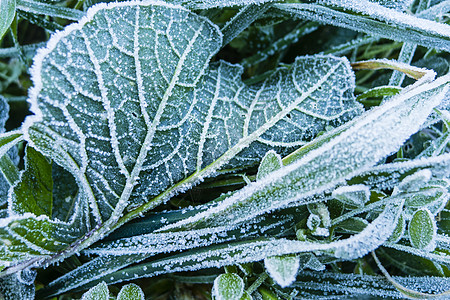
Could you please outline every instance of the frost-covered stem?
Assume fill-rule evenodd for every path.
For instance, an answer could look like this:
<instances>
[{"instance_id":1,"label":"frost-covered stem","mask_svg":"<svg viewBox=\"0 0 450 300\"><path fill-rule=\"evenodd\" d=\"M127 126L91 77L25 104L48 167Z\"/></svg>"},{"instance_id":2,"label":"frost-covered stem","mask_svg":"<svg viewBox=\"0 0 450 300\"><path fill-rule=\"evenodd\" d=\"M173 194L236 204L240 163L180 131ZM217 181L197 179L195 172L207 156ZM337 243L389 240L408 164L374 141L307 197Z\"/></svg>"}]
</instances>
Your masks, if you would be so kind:
<instances>
[{"instance_id":1,"label":"frost-covered stem","mask_svg":"<svg viewBox=\"0 0 450 300\"><path fill-rule=\"evenodd\" d=\"M410 64L414 56L417 46L418 45L413 43L405 42L402 47L398 59L398 61L403 63ZM406 75L398 71L394 70L390 78L389 83L390 86L401 86ZM428 8L430 4L430 0L420 0L416 13L416 14Z\"/></svg>"},{"instance_id":2,"label":"frost-covered stem","mask_svg":"<svg viewBox=\"0 0 450 300\"><path fill-rule=\"evenodd\" d=\"M269 277L267 273L265 272L263 272L252 284L247 290L248 294L252 294L255 290L259 288L264 281Z\"/></svg>"},{"instance_id":3,"label":"frost-covered stem","mask_svg":"<svg viewBox=\"0 0 450 300\"><path fill-rule=\"evenodd\" d=\"M246 6L239 10L239 11L231 20L227 22L221 30L223 34L223 46L227 45L230 42L249 26L252 23L256 20L265 12L270 8L270 4L266 4L260 5L252 4Z\"/></svg>"},{"instance_id":4,"label":"frost-covered stem","mask_svg":"<svg viewBox=\"0 0 450 300\"><path fill-rule=\"evenodd\" d=\"M284 36L273 43L267 48L241 61L241 65L244 67L249 67L257 64L265 60L270 56L280 52L286 48L290 45L297 42L301 37L306 35L314 31L320 26L315 22L309 22L305 24L303 22L293 30Z\"/></svg>"}]
</instances>

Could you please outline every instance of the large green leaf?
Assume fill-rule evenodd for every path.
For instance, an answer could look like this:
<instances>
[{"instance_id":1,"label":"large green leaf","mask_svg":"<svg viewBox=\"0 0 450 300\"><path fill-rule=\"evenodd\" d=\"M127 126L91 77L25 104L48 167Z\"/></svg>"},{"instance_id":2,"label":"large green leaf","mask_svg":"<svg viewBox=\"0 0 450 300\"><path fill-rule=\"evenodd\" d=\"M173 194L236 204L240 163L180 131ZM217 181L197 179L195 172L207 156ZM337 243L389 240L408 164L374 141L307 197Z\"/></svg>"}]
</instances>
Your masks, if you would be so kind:
<instances>
[{"instance_id":1,"label":"large green leaf","mask_svg":"<svg viewBox=\"0 0 450 300\"><path fill-rule=\"evenodd\" d=\"M219 62L209 66L209 60L221 46L221 32L209 21L182 8L159 2L125 2L107 5L100 4L88 11L87 17L53 36L46 47L40 51L35 60L31 75L35 84L31 91L30 102L35 116L28 118L25 127L25 139L37 149L71 172L77 181L84 198L88 201L96 222L104 225L84 245L94 242L113 227L124 210L144 206L129 213L129 218L157 205L175 193L186 189L219 169L252 166L270 149L286 152L311 138L330 124L336 125L362 111L353 97L354 77L347 60L329 56L299 57L292 66L280 68L265 81L251 86L244 85L240 79L242 70L240 66Z\"/></svg>"}]
</instances>

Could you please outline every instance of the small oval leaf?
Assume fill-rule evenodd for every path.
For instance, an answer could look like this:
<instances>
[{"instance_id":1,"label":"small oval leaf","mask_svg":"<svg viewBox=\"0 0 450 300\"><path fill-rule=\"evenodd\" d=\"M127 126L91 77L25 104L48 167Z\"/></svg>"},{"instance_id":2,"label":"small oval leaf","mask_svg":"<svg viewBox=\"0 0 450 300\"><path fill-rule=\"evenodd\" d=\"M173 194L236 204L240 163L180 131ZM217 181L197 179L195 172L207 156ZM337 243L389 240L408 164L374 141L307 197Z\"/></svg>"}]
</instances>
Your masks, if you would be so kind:
<instances>
[{"instance_id":1,"label":"small oval leaf","mask_svg":"<svg viewBox=\"0 0 450 300\"><path fill-rule=\"evenodd\" d=\"M282 167L282 163L281 156L274 151L272 150L267 152L265 156L263 158L258 169L257 176L256 175L257 180L261 179L265 177L270 173L281 168Z\"/></svg>"},{"instance_id":2,"label":"small oval leaf","mask_svg":"<svg viewBox=\"0 0 450 300\"><path fill-rule=\"evenodd\" d=\"M222 274L217 277L214 281L212 293L216 300L240 300L244 293L244 284L243 279L236 274L232 273L225 273L227 274Z\"/></svg>"},{"instance_id":3,"label":"small oval leaf","mask_svg":"<svg viewBox=\"0 0 450 300\"><path fill-rule=\"evenodd\" d=\"M109 291L107 286L105 282L102 282L90 289L85 293L83 295L81 300L108 300L109 298Z\"/></svg>"},{"instance_id":4,"label":"small oval leaf","mask_svg":"<svg viewBox=\"0 0 450 300\"><path fill-rule=\"evenodd\" d=\"M138 285L132 283L124 286L123 286L118 295L117 300L144 300L144 294L142 290Z\"/></svg>"},{"instance_id":5,"label":"small oval leaf","mask_svg":"<svg viewBox=\"0 0 450 300\"><path fill-rule=\"evenodd\" d=\"M410 241L412 246L419 249L423 249L428 251L432 251L435 247L435 240L437 228L436 223L433 216L429 210L425 208L417 211L413 216L409 224L408 228Z\"/></svg>"},{"instance_id":6,"label":"small oval leaf","mask_svg":"<svg viewBox=\"0 0 450 300\"><path fill-rule=\"evenodd\" d=\"M271 278L278 284L282 287L287 287L295 281L297 273L299 269L300 263L300 259L296 256L275 256L273 257L268 257L264 259L264 264L267 271Z\"/></svg>"}]
</instances>

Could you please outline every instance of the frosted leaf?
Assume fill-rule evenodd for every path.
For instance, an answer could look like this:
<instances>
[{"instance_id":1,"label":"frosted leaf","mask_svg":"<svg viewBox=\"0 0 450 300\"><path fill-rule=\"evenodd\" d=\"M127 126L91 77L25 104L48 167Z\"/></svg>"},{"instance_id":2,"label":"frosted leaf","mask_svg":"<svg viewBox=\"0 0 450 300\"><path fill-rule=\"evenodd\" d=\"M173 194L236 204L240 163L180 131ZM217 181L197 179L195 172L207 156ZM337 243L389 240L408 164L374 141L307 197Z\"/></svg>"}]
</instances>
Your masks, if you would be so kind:
<instances>
[{"instance_id":1,"label":"frosted leaf","mask_svg":"<svg viewBox=\"0 0 450 300\"><path fill-rule=\"evenodd\" d=\"M144 300L144 294L142 290L138 285L134 284L128 284L124 286L123 286L120 291L117 297L117 300Z\"/></svg>"},{"instance_id":2,"label":"frosted leaf","mask_svg":"<svg viewBox=\"0 0 450 300\"><path fill-rule=\"evenodd\" d=\"M257 176L256 175L257 180L263 178L269 174L273 171L280 169L282 166L281 156L279 155L274 151L270 151L265 154L265 155L261 161L260 165L258 169Z\"/></svg>"},{"instance_id":3,"label":"frosted leaf","mask_svg":"<svg viewBox=\"0 0 450 300\"><path fill-rule=\"evenodd\" d=\"M1 40L10 27L14 19L16 11L16 0L3 0L1 1L0 2L0 10L2 13L0 17L0 40Z\"/></svg>"},{"instance_id":4,"label":"frosted leaf","mask_svg":"<svg viewBox=\"0 0 450 300\"><path fill-rule=\"evenodd\" d=\"M357 233L362 231L368 224L367 220L360 218L356 217L352 217L347 219L342 222L337 223L337 227L345 232L350 233Z\"/></svg>"},{"instance_id":5,"label":"frosted leaf","mask_svg":"<svg viewBox=\"0 0 450 300\"><path fill-rule=\"evenodd\" d=\"M390 8L398 10L403 10L407 9L411 5L413 1L411 0L368 0L371 2L378 3L378 4L388 8Z\"/></svg>"},{"instance_id":6,"label":"frosted leaf","mask_svg":"<svg viewBox=\"0 0 450 300\"><path fill-rule=\"evenodd\" d=\"M25 267L30 264L38 264L46 259L53 258L54 254L65 249L80 237L84 235L89 229L90 224L88 219L86 219L87 213L86 203L78 198L73 215L67 222L63 222L56 220L51 220L45 215L37 216L30 212L19 215L12 215L8 217L0 219L0 263L5 266L20 265L21 263Z\"/></svg>"},{"instance_id":7,"label":"frosted leaf","mask_svg":"<svg viewBox=\"0 0 450 300\"><path fill-rule=\"evenodd\" d=\"M22 141L23 141L23 133L20 131L11 131L4 133L0 134L0 158L2 157L12 148L18 143Z\"/></svg>"},{"instance_id":8,"label":"frosted leaf","mask_svg":"<svg viewBox=\"0 0 450 300\"><path fill-rule=\"evenodd\" d=\"M434 217L429 210L425 209L419 209L413 216L408 225L408 229L409 237L411 243L413 247L427 251L432 251L436 246L435 238L437 229L436 224Z\"/></svg>"},{"instance_id":9,"label":"frosted leaf","mask_svg":"<svg viewBox=\"0 0 450 300\"><path fill-rule=\"evenodd\" d=\"M25 168L24 172L21 175L20 181L13 187L13 190L10 196L9 209L15 214L33 213L37 216L41 215L52 216L52 210L53 206L52 199L53 181L51 177L51 165L49 161L38 152L31 147L27 147L26 151Z\"/></svg>"},{"instance_id":10,"label":"frosted leaf","mask_svg":"<svg viewBox=\"0 0 450 300\"><path fill-rule=\"evenodd\" d=\"M432 173L430 170L426 169L417 172L404 178L398 186L398 189L402 191L412 191L417 190L424 186L431 179Z\"/></svg>"},{"instance_id":11,"label":"frosted leaf","mask_svg":"<svg viewBox=\"0 0 450 300\"><path fill-rule=\"evenodd\" d=\"M423 11L419 12L418 16L425 19L436 20L442 20L442 19L447 12L450 11L450 2L447 0L436 4Z\"/></svg>"},{"instance_id":12,"label":"frosted leaf","mask_svg":"<svg viewBox=\"0 0 450 300\"><path fill-rule=\"evenodd\" d=\"M393 232L388 241L391 243L396 243L402 238L405 233L406 229L406 219L403 214L401 214L397 222L397 224Z\"/></svg>"},{"instance_id":13,"label":"frosted leaf","mask_svg":"<svg viewBox=\"0 0 450 300\"><path fill-rule=\"evenodd\" d=\"M447 177L450 172L450 153L445 154L434 157L415 159L410 161L384 164L368 168L356 177L355 177L348 181L352 182L363 183L371 187L379 189L391 189L398 185L405 177L422 169L427 169L431 171L434 176L442 178Z\"/></svg>"},{"instance_id":14,"label":"frosted leaf","mask_svg":"<svg viewBox=\"0 0 450 300\"><path fill-rule=\"evenodd\" d=\"M170 3L179 4L192 9L208 9L220 7L245 6L243 5L260 5L266 3L274 2L276 0L166 0Z\"/></svg>"},{"instance_id":15,"label":"frosted leaf","mask_svg":"<svg viewBox=\"0 0 450 300\"><path fill-rule=\"evenodd\" d=\"M96 286L92 288L85 293L83 295L81 299L82 300L108 300L109 298L109 291L107 286L105 282L101 282Z\"/></svg>"},{"instance_id":16,"label":"frosted leaf","mask_svg":"<svg viewBox=\"0 0 450 300\"><path fill-rule=\"evenodd\" d=\"M405 295L400 292L383 276L349 274L345 274L328 271L323 272L303 272L297 277L297 281L291 287L301 291L300 296L305 299L330 299L331 294L333 299L405 299ZM393 276L394 280L406 287L426 293L436 294L446 291L450 289L450 283L448 278L444 277L422 276L424 277L414 276ZM445 299L440 297L436 299Z\"/></svg>"},{"instance_id":17,"label":"frosted leaf","mask_svg":"<svg viewBox=\"0 0 450 300\"><path fill-rule=\"evenodd\" d=\"M211 245L221 243L229 243L238 239L248 239L276 234L284 230L293 221L291 217L277 217L275 213L253 220L242 226L229 226L221 228L212 228L174 232L166 232L143 234L100 243L83 251L83 254L100 256L64 275L55 280L39 291L41 297L47 297L62 293L84 286L89 285L94 281L101 278L108 282L116 277L118 270L126 267L133 263L137 263L156 254L161 253L173 252L195 248L206 248ZM151 273L151 269L144 266L138 272ZM117 273L113 276L109 276L110 273Z\"/></svg>"},{"instance_id":18,"label":"frosted leaf","mask_svg":"<svg viewBox=\"0 0 450 300\"><path fill-rule=\"evenodd\" d=\"M319 261L319 259L312 253L303 253L298 255L298 256L300 260L300 269L310 269L316 271L321 271L325 270L325 265Z\"/></svg>"},{"instance_id":19,"label":"frosted leaf","mask_svg":"<svg viewBox=\"0 0 450 300\"><path fill-rule=\"evenodd\" d=\"M352 185L350 186L345 186L339 187L332 192L332 197L341 201L342 202L351 206L361 207L362 206L369 201L370 197L370 191L368 187L364 185Z\"/></svg>"},{"instance_id":20,"label":"frosted leaf","mask_svg":"<svg viewBox=\"0 0 450 300\"><path fill-rule=\"evenodd\" d=\"M418 190L410 191L410 196L406 199L405 204L405 214L408 220L417 209L426 208L435 217L445 206L450 198L449 189L450 186L448 181L444 180L433 180L427 185Z\"/></svg>"},{"instance_id":21,"label":"frosted leaf","mask_svg":"<svg viewBox=\"0 0 450 300\"><path fill-rule=\"evenodd\" d=\"M282 216L280 219L275 213L268 216L262 216L252 220L244 225L234 225L190 230L171 232L155 232L147 234L135 235L130 237L113 240L109 242L103 242L94 247L88 248L82 252L89 255L114 256L136 254L146 254L149 256L161 253L166 253L195 248L204 247L214 244L229 242L239 239L247 239L260 236L267 236L271 232L279 232L292 221L292 216Z\"/></svg>"},{"instance_id":22,"label":"frosted leaf","mask_svg":"<svg viewBox=\"0 0 450 300\"><path fill-rule=\"evenodd\" d=\"M0 133L4 132L5 128L4 127L7 120L9 116L9 106L6 99L2 96L0 94ZM8 182L0 170L0 206L2 206L6 203L8 192L10 186Z\"/></svg>"},{"instance_id":23,"label":"frosted leaf","mask_svg":"<svg viewBox=\"0 0 450 300\"><path fill-rule=\"evenodd\" d=\"M272 148L283 154L314 136L329 124L339 124L360 113L362 108L353 97L354 76L347 60L330 56L311 56L298 58L292 66L280 68L263 82L248 87L241 81L242 67L221 62L209 65L209 60L221 46L221 34L217 27L208 20L180 7L161 2L152 1L100 4L90 9L81 21L52 36L47 46L36 55L32 71L33 86L29 98L35 116L28 117L24 128L27 142L72 173L96 222L102 225L83 245L95 242L112 227L126 208L137 208L156 196L146 207L150 208L167 200L171 195L185 190L219 169L252 166L258 163L263 155Z\"/></svg>"},{"instance_id":24,"label":"frosted leaf","mask_svg":"<svg viewBox=\"0 0 450 300\"><path fill-rule=\"evenodd\" d=\"M290 285L295 281L297 273L299 269L300 265L300 259L296 256L275 256L273 257L268 257L264 259L264 265L268 273L273 280L282 287L286 287Z\"/></svg>"},{"instance_id":25,"label":"frosted leaf","mask_svg":"<svg viewBox=\"0 0 450 300\"><path fill-rule=\"evenodd\" d=\"M385 243L383 246L395 249L396 250L411 254L417 256L421 257L434 262L435 263L439 263L446 264L450 263L450 257L447 252L438 251L437 247L434 251L428 251L423 249L419 249L414 247L398 244L389 243Z\"/></svg>"},{"instance_id":26,"label":"frosted leaf","mask_svg":"<svg viewBox=\"0 0 450 300\"><path fill-rule=\"evenodd\" d=\"M327 206L322 202L314 202L316 203L311 203L307 204L307 208L310 213L319 216L320 220L320 222L324 227L328 228L331 224L330 214Z\"/></svg>"},{"instance_id":27,"label":"frosted leaf","mask_svg":"<svg viewBox=\"0 0 450 300\"><path fill-rule=\"evenodd\" d=\"M101 256L93 259L79 267L59 277L44 288L37 291L37 298L46 298L67 292L74 289L85 289L89 283L95 281L94 284L88 286L93 286L103 280L96 280L103 277L105 280L110 282L116 277L109 275L133 263L136 263L146 258L146 255L123 255L121 256ZM145 268L141 271L146 272L148 268Z\"/></svg>"},{"instance_id":28,"label":"frosted leaf","mask_svg":"<svg viewBox=\"0 0 450 300\"><path fill-rule=\"evenodd\" d=\"M52 199L52 174L50 162L33 148L28 147L26 151L25 169L13 187L9 190L8 215L0 219L0 262L5 266L12 266L32 264L37 264L51 257L57 252L65 249L89 230L90 222L86 218L88 214L85 201L79 196L75 201L73 211L67 212L68 216L63 222L51 219L53 206Z\"/></svg>"},{"instance_id":29,"label":"frosted leaf","mask_svg":"<svg viewBox=\"0 0 450 300\"><path fill-rule=\"evenodd\" d=\"M212 290L212 294L215 300L240 300L243 295L244 291L244 283L243 279L234 273L226 273L218 276L214 281Z\"/></svg>"}]
</instances>

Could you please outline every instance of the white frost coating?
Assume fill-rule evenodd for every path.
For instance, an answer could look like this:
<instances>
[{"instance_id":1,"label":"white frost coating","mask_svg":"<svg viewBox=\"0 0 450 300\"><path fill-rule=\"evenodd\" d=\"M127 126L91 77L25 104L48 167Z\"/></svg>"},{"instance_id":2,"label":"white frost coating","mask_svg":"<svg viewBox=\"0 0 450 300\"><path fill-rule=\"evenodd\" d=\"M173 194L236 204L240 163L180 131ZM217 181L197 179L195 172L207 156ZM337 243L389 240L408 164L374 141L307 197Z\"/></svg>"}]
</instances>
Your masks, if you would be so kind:
<instances>
[{"instance_id":1,"label":"white frost coating","mask_svg":"<svg viewBox=\"0 0 450 300\"><path fill-rule=\"evenodd\" d=\"M299 257L295 256L277 256L273 257L269 257L264 259L264 265L271 278L278 284L282 287L286 287L290 285L295 281L300 265L300 261Z\"/></svg>"},{"instance_id":2,"label":"white frost coating","mask_svg":"<svg viewBox=\"0 0 450 300\"><path fill-rule=\"evenodd\" d=\"M179 4L188 7L192 9L208 9L220 7L245 6L248 5L260 5L266 3L274 2L277 0L193 0L168 0L168 2Z\"/></svg>"},{"instance_id":3,"label":"white frost coating","mask_svg":"<svg viewBox=\"0 0 450 300\"><path fill-rule=\"evenodd\" d=\"M79 22L71 24L64 29L53 34L47 43L46 47L38 49L36 56L34 57L33 64L29 71L34 84L31 90L30 88L28 101L30 105L30 111L35 115L26 119L23 127L26 137L27 135L27 129L35 122L42 120L42 113L37 103L38 93L43 89L40 72L42 68L42 63L44 58L53 51L60 40L75 31L81 29L86 23L90 22L98 11L105 9L112 9L116 7L147 5L162 5L180 9L182 7L169 4L161 1L153 0L148 0L146 1L133 1L117 3L100 3L93 6L87 11L86 15ZM27 138L25 139L29 140L31 139Z\"/></svg>"},{"instance_id":4,"label":"white frost coating","mask_svg":"<svg viewBox=\"0 0 450 300\"><path fill-rule=\"evenodd\" d=\"M166 230L179 227L209 219L212 224L219 225L229 221L231 214L236 223L248 220L258 215L287 205L291 202L323 192L341 183L347 178L352 177L361 172L360 170L372 166L380 160L398 149L408 137L417 131L435 106L439 104L448 89L450 75L446 75L430 83L425 83L413 89L402 92L383 105L372 110L358 118L352 120L342 133L324 145L311 151L300 159L289 165L275 172L269 177L253 183L227 198L211 209L161 229ZM385 132L391 132L390 138L386 140ZM276 189L276 194L271 190ZM331 136L335 131L329 133Z\"/></svg>"},{"instance_id":5,"label":"white frost coating","mask_svg":"<svg viewBox=\"0 0 450 300\"><path fill-rule=\"evenodd\" d=\"M314 4L291 3L273 4L274 7L291 14L295 16L350 29L364 32L371 35L385 37L391 39L418 43L427 47L433 47L448 51L450 50L448 43L450 39L450 26L445 24L435 22L404 13L367 1L346 1L333 0L329 1L322 1L322 3L331 4L369 16L360 16L347 13L325 6Z\"/></svg>"},{"instance_id":6,"label":"white frost coating","mask_svg":"<svg viewBox=\"0 0 450 300\"><path fill-rule=\"evenodd\" d=\"M0 157L2 157L14 146L18 143L22 141L23 141L23 133L20 131L11 131L9 132L1 133L0 138L3 139L7 139L16 135L18 136L11 141L5 144L0 147Z\"/></svg>"},{"instance_id":7,"label":"white frost coating","mask_svg":"<svg viewBox=\"0 0 450 300\"><path fill-rule=\"evenodd\" d=\"M424 157L404 162L385 164L367 168L363 170L359 176L364 177L368 177L366 184L382 189L390 189L399 184L401 175L409 171L417 169L422 169L426 168L432 172L432 174L438 177L448 177L450 173L450 153L446 153L441 155L433 157ZM381 173L385 176L380 176Z\"/></svg>"},{"instance_id":8,"label":"white frost coating","mask_svg":"<svg viewBox=\"0 0 450 300\"><path fill-rule=\"evenodd\" d=\"M369 15L371 17L386 21L408 25L413 28L418 28L425 32L434 32L444 37L450 38L450 26L443 24L423 19L419 19L413 16L390 9L366 0L355 1L351 0L322 0L323 3L334 5Z\"/></svg>"},{"instance_id":9,"label":"white frost coating","mask_svg":"<svg viewBox=\"0 0 450 300\"><path fill-rule=\"evenodd\" d=\"M411 191L420 189L422 187L427 184L430 180L432 176L432 172L428 169L425 169L418 171L413 174L408 176L404 178L398 186L398 189L404 191Z\"/></svg>"},{"instance_id":10,"label":"white frost coating","mask_svg":"<svg viewBox=\"0 0 450 300\"><path fill-rule=\"evenodd\" d=\"M19 215L14 215L0 219L0 253L2 253L0 260L1 264L5 266L14 266L32 259L38 262L50 257L57 251L62 250L86 232L89 225L84 218L86 212L79 199L74 212L68 222L64 222L56 220L51 220L45 215L36 216L31 213L26 213ZM29 252L38 252L32 254Z\"/></svg>"},{"instance_id":11,"label":"white frost coating","mask_svg":"<svg viewBox=\"0 0 450 300\"><path fill-rule=\"evenodd\" d=\"M280 230L293 220L289 218L276 219L271 222L262 216L244 225L239 225L190 230L175 232L166 232L146 234L128 238L124 238L84 250L83 253L88 255L115 256L135 254L145 254L149 256L161 253L166 253L195 248L204 247L210 245L233 241L238 238L243 239L247 239L264 235L266 231L270 230L272 231L276 229ZM267 223L263 227L257 224L263 220Z\"/></svg>"},{"instance_id":12,"label":"white frost coating","mask_svg":"<svg viewBox=\"0 0 450 300\"><path fill-rule=\"evenodd\" d=\"M32 77L36 82L30 93L30 102L35 116L28 118L25 125L25 139L36 148L70 171L74 176L89 202L97 223L110 222L102 230L116 222L127 206L135 208L156 197L151 205L157 205L173 195L190 187L221 168L243 167L256 164L265 152L275 147L286 149L317 134L330 122L337 123L345 121L360 113L361 107L353 97L354 75L347 60L323 55L298 58L290 69L281 68L261 84L246 86L240 79L242 67L221 62L208 66L210 58L219 50L222 36L218 28L208 20L177 6L149 1L101 4L91 9L81 21L52 36L46 48L39 51L32 69Z\"/></svg>"},{"instance_id":13,"label":"white frost coating","mask_svg":"<svg viewBox=\"0 0 450 300\"><path fill-rule=\"evenodd\" d=\"M436 242L437 228L436 221L433 214L426 208L421 208L414 214L408 225L408 229L409 239L413 247L424 250L429 252L433 251L436 247Z\"/></svg>"},{"instance_id":14,"label":"white frost coating","mask_svg":"<svg viewBox=\"0 0 450 300\"><path fill-rule=\"evenodd\" d=\"M429 8L418 13L419 18L430 19L442 19L443 16L450 11L450 2L449 0L445 0Z\"/></svg>"},{"instance_id":15,"label":"white frost coating","mask_svg":"<svg viewBox=\"0 0 450 300\"><path fill-rule=\"evenodd\" d=\"M212 249L199 250L192 254L188 253L171 258L163 259L146 264L147 271L144 275L141 271L137 277L150 277L162 274L183 271L192 271L204 268L219 267L262 260L267 257L315 251L327 251L329 255L331 251L335 257L349 260L361 257L376 249L386 241L394 229L398 218L402 210L403 201L400 202L388 204L380 215L361 232L347 239L325 244L282 239L263 240L232 243ZM134 278L134 276L125 274L122 272L117 281L118 282ZM110 283L117 282L112 280Z\"/></svg>"},{"instance_id":16,"label":"white frost coating","mask_svg":"<svg viewBox=\"0 0 450 300\"><path fill-rule=\"evenodd\" d=\"M247 87L241 80L242 67L223 62L209 65L209 60L220 48L222 35L217 26L183 8L155 1L100 4L92 8L81 21L52 36L46 48L40 50L35 59L31 72L35 85L30 91L30 104L35 115L27 118L24 127L26 140L35 148L72 173L80 188L80 194L88 205L97 225L92 234L80 243L61 252L56 256L60 259L81 250L101 238L114 227L126 208L136 208L156 197L145 209L149 209L165 201L171 196L189 188L222 167L232 168L253 165L269 150L276 147L282 151L317 134L330 122L338 124L360 113L362 109L353 96L354 75L347 60L325 55L301 57L289 68L282 67L262 83Z\"/></svg>"},{"instance_id":17,"label":"white frost coating","mask_svg":"<svg viewBox=\"0 0 450 300\"><path fill-rule=\"evenodd\" d=\"M245 285L243 279L235 273L226 273L218 276L214 281L212 289L212 294L215 300L240 300L243 295Z\"/></svg>"},{"instance_id":18,"label":"white frost coating","mask_svg":"<svg viewBox=\"0 0 450 300\"><path fill-rule=\"evenodd\" d=\"M332 197L336 199L340 200L346 203L354 205L361 206L368 202L370 198L370 190L368 186L360 184L356 185L344 186L339 187L332 192Z\"/></svg>"}]
</instances>

